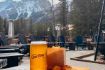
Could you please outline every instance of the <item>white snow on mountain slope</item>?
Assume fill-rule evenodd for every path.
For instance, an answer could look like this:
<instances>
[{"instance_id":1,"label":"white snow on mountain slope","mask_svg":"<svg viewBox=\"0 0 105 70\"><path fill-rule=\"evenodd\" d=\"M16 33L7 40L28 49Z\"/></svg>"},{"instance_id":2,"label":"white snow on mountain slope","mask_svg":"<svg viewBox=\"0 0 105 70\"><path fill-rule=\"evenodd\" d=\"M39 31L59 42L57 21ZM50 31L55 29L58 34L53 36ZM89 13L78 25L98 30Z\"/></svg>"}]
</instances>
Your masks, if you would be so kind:
<instances>
[{"instance_id":1,"label":"white snow on mountain slope","mask_svg":"<svg viewBox=\"0 0 105 70\"><path fill-rule=\"evenodd\" d=\"M42 0L44 1L40 0L0 0L0 16L5 17L3 18L7 18L7 14L8 15L10 19L26 18L29 18L32 14L33 13L42 12L40 11L45 12L45 14L46 14L45 10L49 9L51 6L49 1L47 0Z\"/></svg>"},{"instance_id":2,"label":"white snow on mountain slope","mask_svg":"<svg viewBox=\"0 0 105 70\"><path fill-rule=\"evenodd\" d=\"M31 19L35 21L38 22L44 19L45 21L46 18L50 18L52 15L51 9L51 5L52 1L51 3L52 0L0 0L0 16L4 17L2 18L14 19L25 18L25 19L29 18L33 18ZM57 4L61 1L57 0L53 0L54 2L54 8L55 8L60 5ZM70 1L72 0L68 0Z\"/></svg>"}]
</instances>

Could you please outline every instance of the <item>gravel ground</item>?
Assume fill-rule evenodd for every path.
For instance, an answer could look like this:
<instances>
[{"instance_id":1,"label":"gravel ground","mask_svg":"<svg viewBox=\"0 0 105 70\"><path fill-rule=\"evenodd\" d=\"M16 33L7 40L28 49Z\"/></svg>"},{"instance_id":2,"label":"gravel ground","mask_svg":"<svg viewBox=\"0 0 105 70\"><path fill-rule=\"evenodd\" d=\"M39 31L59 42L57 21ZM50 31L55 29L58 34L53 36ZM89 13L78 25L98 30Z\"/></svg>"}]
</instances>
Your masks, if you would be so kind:
<instances>
[{"instance_id":1,"label":"gravel ground","mask_svg":"<svg viewBox=\"0 0 105 70\"><path fill-rule=\"evenodd\" d=\"M75 51L77 52L71 51L67 51L66 54L66 64L73 66L87 67L91 68L89 69L92 70L105 70L105 65L93 63L84 62L72 60L70 60L70 58L81 55L85 55L84 54L95 52L93 51ZM94 60L94 56L90 57L87 59L91 60ZM78 53L79 53L79 54L78 55Z\"/></svg>"},{"instance_id":2,"label":"gravel ground","mask_svg":"<svg viewBox=\"0 0 105 70\"><path fill-rule=\"evenodd\" d=\"M85 67L89 67L90 69L91 70L105 70L105 65L93 63L83 62L72 60L69 59L71 58L83 55L88 53L92 53L95 51L66 51L66 63L67 65L76 66ZM6 69L0 69L1 70L30 70L29 67L30 69L29 61L29 57L24 57L22 64L19 65L19 66ZM86 59L94 60L93 59L94 56L90 57Z\"/></svg>"}]
</instances>

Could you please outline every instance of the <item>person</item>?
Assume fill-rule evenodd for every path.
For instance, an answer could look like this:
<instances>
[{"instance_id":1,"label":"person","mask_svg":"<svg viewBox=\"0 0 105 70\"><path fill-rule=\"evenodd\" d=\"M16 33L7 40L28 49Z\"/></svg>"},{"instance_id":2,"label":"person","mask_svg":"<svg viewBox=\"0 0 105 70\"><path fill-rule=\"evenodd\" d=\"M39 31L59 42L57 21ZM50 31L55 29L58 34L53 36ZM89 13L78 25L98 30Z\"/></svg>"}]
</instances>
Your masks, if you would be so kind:
<instances>
[{"instance_id":1,"label":"person","mask_svg":"<svg viewBox=\"0 0 105 70\"><path fill-rule=\"evenodd\" d=\"M29 43L33 41L36 41L35 36L34 34L30 34L29 37Z\"/></svg>"},{"instance_id":2,"label":"person","mask_svg":"<svg viewBox=\"0 0 105 70\"><path fill-rule=\"evenodd\" d=\"M103 42L104 40L101 34L99 37L99 42ZM97 39L98 35L96 33L94 37L94 42L97 42Z\"/></svg>"},{"instance_id":3,"label":"person","mask_svg":"<svg viewBox=\"0 0 105 70\"><path fill-rule=\"evenodd\" d=\"M29 51L29 45L27 45L27 41L25 35L23 34L19 34L18 36L19 42L18 43L23 45L19 48L22 49L21 53L23 54L27 54Z\"/></svg>"},{"instance_id":4,"label":"person","mask_svg":"<svg viewBox=\"0 0 105 70\"><path fill-rule=\"evenodd\" d=\"M105 44L101 45L99 48L99 52L103 55L104 55L103 59L105 60Z\"/></svg>"},{"instance_id":5,"label":"person","mask_svg":"<svg viewBox=\"0 0 105 70\"><path fill-rule=\"evenodd\" d=\"M93 50L93 46L91 44L92 40L91 36L88 36L86 39L86 44L88 48L88 50Z\"/></svg>"},{"instance_id":6,"label":"person","mask_svg":"<svg viewBox=\"0 0 105 70\"><path fill-rule=\"evenodd\" d=\"M68 43L67 43L66 47L69 47L69 50L75 50L75 45L74 41L72 37L67 37L67 39L66 39Z\"/></svg>"},{"instance_id":7,"label":"person","mask_svg":"<svg viewBox=\"0 0 105 70\"><path fill-rule=\"evenodd\" d=\"M48 36L48 43L49 41L48 46L51 47L55 45L55 40L56 42L55 37L56 36L53 36L52 34Z\"/></svg>"},{"instance_id":8,"label":"person","mask_svg":"<svg viewBox=\"0 0 105 70\"><path fill-rule=\"evenodd\" d=\"M8 45L10 45L8 43L8 39L4 33L0 32L1 39L2 43L3 46Z\"/></svg>"},{"instance_id":9,"label":"person","mask_svg":"<svg viewBox=\"0 0 105 70\"><path fill-rule=\"evenodd\" d=\"M79 47L81 47L83 50L86 46L84 43L84 41L83 36L80 35L76 37L75 40L76 46L78 51Z\"/></svg>"},{"instance_id":10,"label":"person","mask_svg":"<svg viewBox=\"0 0 105 70\"><path fill-rule=\"evenodd\" d=\"M0 46L3 46L4 45L1 34L0 36Z\"/></svg>"},{"instance_id":11,"label":"person","mask_svg":"<svg viewBox=\"0 0 105 70\"><path fill-rule=\"evenodd\" d=\"M18 35L19 43L23 44L27 44L27 42L26 38L24 34L20 34Z\"/></svg>"},{"instance_id":12,"label":"person","mask_svg":"<svg viewBox=\"0 0 105 70\"><path fill-rule=\"evenodd\" d=\"M61 47L65 47L65 38L63 35L59 36L58 40L59 38L59 42L61 42L60 45Z\"/></svg>"}]
</instances>

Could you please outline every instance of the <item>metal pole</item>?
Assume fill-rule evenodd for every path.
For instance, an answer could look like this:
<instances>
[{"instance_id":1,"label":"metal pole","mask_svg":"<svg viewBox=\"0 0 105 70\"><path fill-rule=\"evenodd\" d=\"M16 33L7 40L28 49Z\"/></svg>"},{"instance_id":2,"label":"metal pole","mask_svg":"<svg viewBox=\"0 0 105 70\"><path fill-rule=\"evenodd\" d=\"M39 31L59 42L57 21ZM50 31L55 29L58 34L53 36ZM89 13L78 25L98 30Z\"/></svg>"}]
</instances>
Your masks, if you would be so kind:
<instances>
[{"instance_id":1,"label":"metal pole","mask_svg":"<svg viewBox=\"0 0 105 70\"><path fill-rule=\"evenodd\" d=\"M98 53L99 46L99 42L101 30L101 27L103 19L104 12L105 8L104 10L105 6L105 0L103 0L101 12L100 21L98 27L98 33L96 45L96 49L94 61L96 61Z\"/></svg>"}]
</instances>

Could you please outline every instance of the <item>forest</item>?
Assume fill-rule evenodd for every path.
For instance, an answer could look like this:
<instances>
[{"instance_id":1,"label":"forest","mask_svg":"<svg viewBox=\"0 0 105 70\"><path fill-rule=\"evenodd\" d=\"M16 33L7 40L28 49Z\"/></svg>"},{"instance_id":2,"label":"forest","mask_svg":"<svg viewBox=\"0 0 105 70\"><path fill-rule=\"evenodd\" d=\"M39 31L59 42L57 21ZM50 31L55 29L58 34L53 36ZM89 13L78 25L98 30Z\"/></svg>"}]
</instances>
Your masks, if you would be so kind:
<instances>
[{"instance_id":1,"label":"forest","mask_svg":"<svg viewBox=\"0 0 105 70\"><path fill-rule=\"evenodd\" d=\"M23 32L27 34L30 33L32 33L40 35L40 34L45 35L53 33L55 30L55 28L56 24L60 24L62 28L61 29L62 34L67 35L68 35L68 32L70 32L72 36L83 35L83 36L87 35L91 35L91 36L95 34L96 32L97 34L97 30L100 16L102 1L103 0L73 0L70 5L66 0L63 0L65 1L59 0L61 1L57 6L57 7L53 9L52 8L54 7L52 5L51 9L52 9L50 12L48 12L50 16L50 18L48 18L45 20L40 22L36 22L34 21L30 18L24 19L25 18L20 18L16 20L13 20L13 22L15 26L15 34L17 34ZM9 23L8 19L0 17L0 32L2 32L6 34L8 33L8 23ZM68 24L73 25L73 29L70 31L68 30L67 25L70 25ZM103 20L103 25L104 25L104 21ZM104 30L104 26L103 27Z\"/></svg>"}]
</instances>

